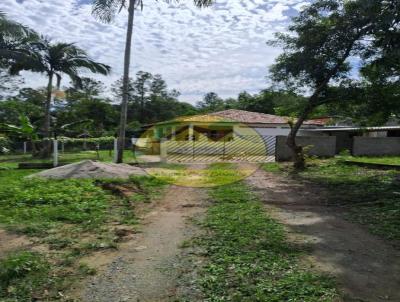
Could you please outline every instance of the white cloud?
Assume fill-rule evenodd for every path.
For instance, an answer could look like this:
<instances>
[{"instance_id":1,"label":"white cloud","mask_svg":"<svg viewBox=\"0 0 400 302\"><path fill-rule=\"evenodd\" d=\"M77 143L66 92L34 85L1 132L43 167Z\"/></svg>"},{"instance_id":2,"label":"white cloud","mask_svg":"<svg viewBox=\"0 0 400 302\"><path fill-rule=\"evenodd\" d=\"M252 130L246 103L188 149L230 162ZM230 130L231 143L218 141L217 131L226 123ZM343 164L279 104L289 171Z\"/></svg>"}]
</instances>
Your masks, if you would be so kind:
<instances>
[{"instance_id":1,"label":"white cloud","mask_svg":"<svg viewBox=\"0 0 400 302\"><path fill-rule=\"evenodd\" d=\"M132 73L143 70L162 74L171 88L175 88L182 92L182 100L196 101L208 91L214 91L224 96L232 96L243 90L255 92L265 87L267 70L280 50L267 46L265 42L273 37L274 32L283 30L290 19L286 13L291 9L298 10L308 2L301 0L217 0L213 7L200 10L194 7L190 1L174 5L148 0L145 4L144 11L137 13L135 23ZM122 12L116 19L114 23L109 25L98 22L91 15L91 8L87 1L79 3L75 0L1 0L0 11L7 13L9 17L33 28L39 32L57 41L75 42L97 60L113 67L112 75L108 77L97 77L109 85L121 76L122 72L126 19L126 12ZM27 83L37 86L45 86L46 80L35 75L27 77Z\"/></svg>"}]
</instances>

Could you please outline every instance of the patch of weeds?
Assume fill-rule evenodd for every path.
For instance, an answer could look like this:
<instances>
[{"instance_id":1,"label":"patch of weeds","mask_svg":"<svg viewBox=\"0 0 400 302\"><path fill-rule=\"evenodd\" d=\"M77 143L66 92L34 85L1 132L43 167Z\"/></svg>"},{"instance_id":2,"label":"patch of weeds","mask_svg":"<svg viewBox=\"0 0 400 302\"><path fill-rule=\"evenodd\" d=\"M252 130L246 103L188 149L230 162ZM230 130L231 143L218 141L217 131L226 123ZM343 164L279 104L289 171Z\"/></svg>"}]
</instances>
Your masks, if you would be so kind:
<instances>
[{"instance_id":1,"label":"patch of weeds","mask_svg":"<svg viewBox=\"0 0 400 302\"><path fill-rule=\"evenodd\" d=\"M159 163L157 166L158 168L174 170L185 170L186 168L187 167L183 164L175 163Z\"/></svg>"},{"instance_id":2,"label":"patch of weeds","mask_svg":"<svg viewBox=\"0 0 400 302\"><path fill-rule=\"evenodd\" d=\"M101 188L96 181L88 179L70 180L57 180L29 179L23 178L35 171L11 169L7 171L0 170L0 216L1 226L11 231L36 237L35 242L48 245L49 251L45 257L36 253L26 252L5 259L0 264L0 301L53 301L59 299L67 299L63 292L70 287L73 283L89 274L95 273L93 269L83 266L79 266L79 259L95 251L117 248L117 243L121 238L115 233L114 225L131 224L137 223L132 200L113 195ZM108 181L127 185L136 189L137 194L145 196L148 201L160 194L164 185L159 180L148 177L133 178L122 181ZM15 272L24 272L12 276L13 269L9 263L16 263Z\"/></svg>"},{"instance_id":3,"label":"patch of weeds","mask_svg":"<svg viewBox=\"0 0 400 302\"><path fill-rule=\"evenodd\" d=\"M274 162L270 162L272 163L267 163L263 164L262 168L266 171L269 172L277 173L278 172L282 172L283 170L280 163Z\"/></svg>"},{"instance_id":4,"label":"patch of weeds","mask_svg":"<svg viewBox=\"0 0 400 302\"><path fill-rule=\"evenodd\" d=\"M167 183L157 178L146 176L132 176L128 179L112 179L106 180L106 179L96 182L101 185L104 189L109 190L113 193L134 202L149 202L153 199L159 196Z\"/></svg>"},{"instance_id":5,"label":"patch of weeds","mask_svg":"<svg viewBox=\"0 0 400 302\"><path fill-rule=\"evenodd\" d=\"M86 263L82 263L78 265L78 270L81 275L90 275L92 276L96 274L97 273L96 269L92 268L88 265Z\"/></svg>"},{"instance_id":6,"label":"patch of weeds","mask_svg":"<svg viewBox=\"0 0 400 302\"><path fill-rule=\"evenodd\" d=\"M3 300L1 301L31 301L33 296L37 298L43 297L46 288L51 285L54 281L49 275L50 265L44 257L38 253L23 251L11 255L0 261L0 296Z\"/></svg>"},{"instance_id":7,"label":"patch of weeds","mask_svg":"<svg viewBox=\"0 0 400 302\"><path fill-rule=\"evenodd\" d=\"M117 249L118 246L117 245L113 240L100 240L96 241L93 241L84 243L79 246L79 250L84 253L86 253L90 251L95 251L109 249Z\"/></svg>"},{"instance_id":8,"label":"patch of weeds","mask_svg":"<svg viewBox=\"0 0 400 302\"><path fill-rule=\"evenodd\" d=\"M50 230L58 225L67 223L72 224L79 224L82 228L89 229L95 228L105 221L108 207L109 206L107 197L101 189L95 186L91 180L53 180L31 179L19 179L14 181L9 179L8 183L0 183L0 219L2 223L16 228L16 229L29 235L42 236L46 235Z\"/></svg>"},{"instance_id":9,"label":"patch of weeds","mask_svg":"<svg viewBox=\"0 0 400 302\"><path fill-rule=\"evenodd\" d=\"M262 203L258 199L244 183L238 183L217 187L210 190L210 197L214 202L208 210L203 226L206 234L195 241L204 252L206 264L202 267L197 282L202 289L204 297L201 301L277 301L333 301L338 297L334 282L329 278L302 269L299 263L301 252L287 243L283 227L265 213Z\"/></svg>"},{"instance_id":10,"label":"patch of weeds","mask_svg":"<svg viewBox=\"0 0 400 302\"><path fill-rule=\"evenodd\" d=\"M71 238L65 237L54 236L50 236L46 238L41 242L48 244L50 249L61 250L61 249L65 249L72 246L72 245L77 242Z\"/></svg>"}]
</instances>

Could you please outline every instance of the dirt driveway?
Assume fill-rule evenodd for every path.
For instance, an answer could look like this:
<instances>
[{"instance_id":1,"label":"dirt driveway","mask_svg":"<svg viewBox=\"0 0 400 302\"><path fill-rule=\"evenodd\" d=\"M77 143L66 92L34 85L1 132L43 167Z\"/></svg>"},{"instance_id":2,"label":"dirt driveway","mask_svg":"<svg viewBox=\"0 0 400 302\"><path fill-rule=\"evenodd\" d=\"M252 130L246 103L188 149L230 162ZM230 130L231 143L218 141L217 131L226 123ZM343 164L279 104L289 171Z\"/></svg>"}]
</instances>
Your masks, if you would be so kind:
<instances>
[{"instance_id":1,"label":"dirt driveway","mask_svg":"<svg viewBox=\"0 0 400 302\"><path fill-rule=\"evenodd\" d=\"M170 186L164 196L151 211L144 216L142 231L134 240L122 246L115 259L107 267L104 272L90 281L81 300L90 302L99 301L105 302L116 301L148 302L169 301L174 301L178 273L180 246L186 239L190 239L195 231L188 218L196 216L203 212L206 198L206 191L202 189Z\"/></svg>"},{"instance_id":2,"label":"dirt driveway","mask_svg":"<svg viewBox=\"0 0 400 302\"><path fill-rule=\"evenodd\" d=\"M274 217L287 226L289 237L293 242L310 251L310 256L305 260L306 264L328 274L335 276L341 289L344 293L344 301L400 301L400 252L375 236L370 234L361 226L349 222L341 218L341 210L325 206L325 193L320 188L310 185L301 184L273 173L269 173L259 170L246 180L259 194Z\"/></svg>"}]
</instances>

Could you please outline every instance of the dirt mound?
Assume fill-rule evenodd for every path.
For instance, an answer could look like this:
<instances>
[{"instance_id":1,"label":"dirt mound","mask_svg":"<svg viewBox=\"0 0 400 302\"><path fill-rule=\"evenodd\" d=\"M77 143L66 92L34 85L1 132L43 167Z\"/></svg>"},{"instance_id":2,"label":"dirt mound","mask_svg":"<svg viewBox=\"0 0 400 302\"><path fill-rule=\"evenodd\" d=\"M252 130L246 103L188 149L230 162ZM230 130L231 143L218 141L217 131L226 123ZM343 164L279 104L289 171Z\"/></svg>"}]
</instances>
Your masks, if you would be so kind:
<instances>
[{"instance_id":1,"label":"dirt mound","mask_svg":"<svg viewBox=\"0 0 400 302\"><path fill-rule=\"evenodd\" d=\"M81 178L108 179L106 178L127 178L132 175L146 175L146 172L141 168L137 167L133 167L129 165L125 164L119 164L98 162L96 161L87 160L76 163L70 164L63 166L47 170L34 174L28 177L38 177L56 179Z\"/></svg>"}]
</instances>

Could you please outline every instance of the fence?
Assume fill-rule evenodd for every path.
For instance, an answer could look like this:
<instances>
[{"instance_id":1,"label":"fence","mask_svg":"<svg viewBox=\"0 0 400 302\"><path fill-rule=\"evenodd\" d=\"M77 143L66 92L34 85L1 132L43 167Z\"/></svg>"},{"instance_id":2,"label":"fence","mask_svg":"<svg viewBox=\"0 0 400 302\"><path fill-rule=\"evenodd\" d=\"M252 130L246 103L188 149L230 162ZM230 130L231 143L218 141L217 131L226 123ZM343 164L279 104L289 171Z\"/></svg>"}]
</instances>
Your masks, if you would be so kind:
<instances>
[{"instance_id":1,"label":"fence","mask_svg":"<svg viewBox=\"0 0 400 302\"><path fill-rule=\"evenodd\" d=\"M198 140L178 141L172 140L162 142L160 152L162 159L166 159L170 162L256 162L254 163L275 161L275 136L236 136L233 138L224 138L217 140L210 139Z\"/></svg>"},{"instance_id":2,"label":"fence","mask_svg":"<svg viewBox=\"0 0 400 302\"><path fill-rule=\"evenodd\" d=\"M0 161L12 161L20 163L34 163L39 167L41 163L44 167L51 166L57 166L62 164L71 163L84 160L96 160L110 162L116 162L117 139L112 138L86 139L69 139L62 138L59 140L36 141L35 143L29 142L13 142L9 151L1 156L0 157ZM125 162L131 162L135 161L135 155L132 146L132 142L129 138L125 140L124 156ZM49 144L47 151L51 156L47 158L41 158L40 153L43 151L45 144ZM36 154L39 156L31 156Z\"/></svg>"},{"instance_id":3,"label":"fence","mask_svg":"<svg viewBox=\"0 0 400 302\"><path fill-rule=\"evenodd\" d=\"M400 155L400 137L353 137L353 143L352 154L355 156L393 156Z\"/></svg>"}]
</instances>

